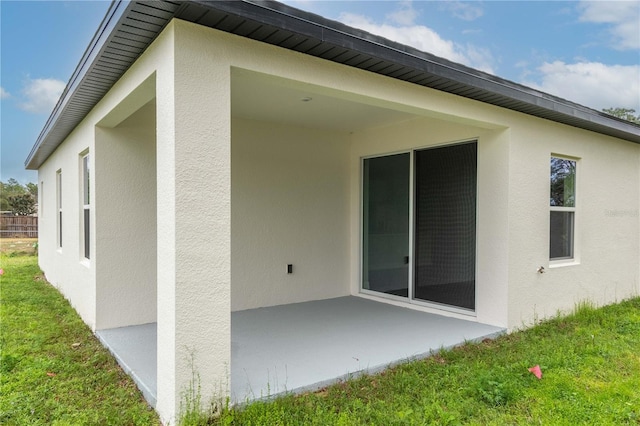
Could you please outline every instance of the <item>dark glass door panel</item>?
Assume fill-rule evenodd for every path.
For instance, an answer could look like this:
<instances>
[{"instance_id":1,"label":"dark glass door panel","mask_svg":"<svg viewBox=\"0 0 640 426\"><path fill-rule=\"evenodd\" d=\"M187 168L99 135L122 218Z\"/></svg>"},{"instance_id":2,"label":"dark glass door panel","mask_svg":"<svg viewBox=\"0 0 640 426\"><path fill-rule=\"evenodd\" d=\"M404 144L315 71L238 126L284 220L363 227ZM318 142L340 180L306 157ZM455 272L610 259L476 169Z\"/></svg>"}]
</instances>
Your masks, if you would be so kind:
<instances>
[{"instance_id":1,"label":"dark glass door panel","mask_svg":"<svg viewBox=\"0 0 640 426\"><path fill-rule=\"evenodd\" d=\"M415 221L414 298L473 310L475 306L476 216L477 156L476 142L438 148L415 151Z\"/></svg>"},{"instance_id":2,"label":"dark glass door panel","mask_svg":"<svg viewBox=\"0 0 640 426\"><path fill-rule=\"evenodd\" d=\"M408 297L409 272L408 267L409 237L409 213L410 153L365 159L363 166L363 281L362 285L364 289L400 296Z\"/></svg>"}]
</instances>

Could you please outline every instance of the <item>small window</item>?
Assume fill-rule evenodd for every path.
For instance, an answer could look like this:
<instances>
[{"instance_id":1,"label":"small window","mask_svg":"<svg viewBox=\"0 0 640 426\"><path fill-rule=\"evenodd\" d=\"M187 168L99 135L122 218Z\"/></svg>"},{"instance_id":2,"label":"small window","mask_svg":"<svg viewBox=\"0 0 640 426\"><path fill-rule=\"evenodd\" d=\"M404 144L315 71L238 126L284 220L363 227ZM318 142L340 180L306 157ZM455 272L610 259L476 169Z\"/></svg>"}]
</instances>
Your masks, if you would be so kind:
<instances>
[{"instance_id":1,"label":"small window","mask_svg":"<svg viewBox=\"0 0 640 426\"><path fill-rule=\"evenodd\" d=\"M62 192L62 173L59 169L56 174L56 209L57 247L62 249L63 236L62 219L63 215Z\"/></svg>"},{"instance_id":2,"label":"small window","mask_svg":"<svg viewBox=\"0 0 640 426\"><path fill-rule=\"evenodd\" d=\"M83 216L83 233L84 256L86 259L90 259L90 156L88 154L82 157L82 184Z\"/></svg>"},{"instance_id":3,"label":"small window","mask_svg":"<svg viewBox=\"0 0 640 426\"><path fill-rule=\"evenodd\" d=\"M38 199L39 197L38 204L38 215L40 218L44 217L44 182L40 180L40 185L38 191Z\"/></svg>"},{"instance_id":4,"label":"small window","mask_svg":"<svg viewBox=\"0 0 640 426\"><path fill-rule=\"evenodd\" d=\"M550 163L550 260L566 260L574 258L574 243L576 204L576 160L574 160L552 156Z\"/></svg>"}]
</instances>

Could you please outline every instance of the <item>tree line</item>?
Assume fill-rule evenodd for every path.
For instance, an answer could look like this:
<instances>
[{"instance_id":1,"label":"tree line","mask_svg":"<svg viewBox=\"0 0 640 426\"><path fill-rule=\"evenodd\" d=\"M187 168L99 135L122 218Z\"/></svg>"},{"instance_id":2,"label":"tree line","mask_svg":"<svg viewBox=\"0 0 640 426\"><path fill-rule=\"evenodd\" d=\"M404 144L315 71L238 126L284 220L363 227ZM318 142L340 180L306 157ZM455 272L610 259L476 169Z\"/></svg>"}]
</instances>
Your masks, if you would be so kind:
<instances>
[{"instance_id":1,"label":"tree line","mask_svg":"<svg viewBox=\"0 0 640 426\"><path fill-rule=\"evenodd\" d=\"M624 108L606 108L602 110L602 111L608 114L631 122L636 124L640 124L640 114L636 114L636 112L634 109Z\"/></svg>"},{"instance_id":2,"label":"tree line","mask_svg":"<svg viewBox=\"0 0 640 426\"><path fill-rule=\"evenodd\" d=\"M33 214L37 212L38 186L32 182L25 185L20 184L16 179L11 178L4 182L0 182L0 210L3 212L9 212L14 215L20 215L24 216Z\"/></svg>"}]
</instances>

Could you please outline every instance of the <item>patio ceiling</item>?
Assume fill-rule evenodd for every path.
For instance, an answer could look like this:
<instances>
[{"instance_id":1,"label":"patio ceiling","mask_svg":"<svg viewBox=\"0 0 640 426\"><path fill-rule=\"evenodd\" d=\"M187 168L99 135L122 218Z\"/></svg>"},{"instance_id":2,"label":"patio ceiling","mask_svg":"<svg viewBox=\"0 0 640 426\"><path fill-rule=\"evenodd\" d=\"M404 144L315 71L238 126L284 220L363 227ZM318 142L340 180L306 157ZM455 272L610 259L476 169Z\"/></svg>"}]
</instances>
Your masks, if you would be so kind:
<instances>
[{"instance_id":1,"label":"patio ceiling","mask_svg":"<svg viewBox=\"0 0 640 426\"><path fill-rule=\"evenodd\" d=\"M177 18L350 66L546 119L634 142L640 144L640 126L625 121L574 103L462 65L304 11L271 1L130 1L115 0L110 8L33 147L25 163L26 169L37 169L71 132L145 50L172 19Z\"/></svg>"},{"instance_id":2,"label":"patio ceiling","mask_svg":"<svg viewBox=\"0 0 640 426\"><path fill-rule=\"evenodd\" d=\"M339 93L330 92L323 88L244 70L233 69L232 73L231 104L233 117L243 118L308 128L350 132L362 129L389 125L413 119L419 115L368 104L365 99L358 100L346 99Z\"/></svg>"}]
</instances>

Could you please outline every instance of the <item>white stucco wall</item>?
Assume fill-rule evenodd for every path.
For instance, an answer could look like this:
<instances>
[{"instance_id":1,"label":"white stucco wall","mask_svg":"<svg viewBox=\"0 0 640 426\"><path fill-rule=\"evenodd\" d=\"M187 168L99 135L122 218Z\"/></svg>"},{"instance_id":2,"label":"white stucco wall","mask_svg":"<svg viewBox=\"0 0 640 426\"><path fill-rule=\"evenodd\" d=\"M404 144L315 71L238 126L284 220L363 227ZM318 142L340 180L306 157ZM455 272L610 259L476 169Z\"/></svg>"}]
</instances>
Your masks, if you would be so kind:
<instances>
[{"instance_id":1,"label":"white stucco wall","mask_svg":"<svg viewBox=\"0 0 640 426\"><path fill-rule=\"evenodd\" d=\"M114 238L110 233L118 227L122 218L122 206L126 204L133 219L121 225L132 233L139 224L141 239L128 240L131 246L138 249L143 245L155 250L149 233L155 222L155 186L152 192L147 181L128 186L130 177L146 178L155 172L153 138L156 126L149 120L139 128L131 130L113 129L155 96L155 72L163 62L157 59L136 65L93 109L37 171L45 189L42 197L44 210L40 210L39 249L39 263L48 280L55 284L93 330L112 326L138 324L155 320L155 301L147 302L148 298L155 298L154 263L136 264L136 256L123 257L124 264L118 263L118 256L125 252L122 238ZM84 259L82 225L82 170L81 155L89 152L91 175L90 182L91 203L90 218L90 260ZM56 170L62 170L63 182L63 248L57 250L56 199ZM120 291L127 282L130 274L145 281L141 292L124 293ZM134 295L145 299L138 302L142 309L133 309L130 303L118 308L121 302ZM98 320L98 297L106 296L108 305ZM102 214L96 214L97 206L104 205ZM99 292L96 283L105 284L101 289L111 289ZM140 216L150 219L141 226ZM145 157L139 169L135 170L141 157ZM150 259L145 252L138 259ZM101 271L100 279L96 278L97 271ZM101 158L96 162L97 150ZM100 244L95 243L99 234ZM123 172L116 176L113 171ZM152 48L149 55L158 49Z\"/></svg>"},{"instance_id":2,"label":"white stucco wall","mask_svg":"<svg viewBox=\"0 0 640 426\"><path fill-rule=\"evenodd\" d=\"M95 160L95 173L96 249L94 256L96 260L96 330L156 322L156 267L156 234L156 179L155 102L151 101L113 128L96 127Z\"/></svg>"},{"instance_id":3,"label":"white stucco wall","mask_svg":"<svg viewBox=\"0 0 640 426\"><path fill-rule=\"evenodd\" d=\"M175 312L175 322L172 330L159 327L159 334L173 334L175 357L175 381L169 384L169 390L162 390L173 400L167 400L167 406L179 407L182 390L188 386L194 372L199 376L204 405L213 397L223 397L228 393L231 349L230 332L231 250L231 171L230 70L226 45L211 43L200 32L174 21L173 57L173 83L158 80L158 103L165 103L166 122L158 126L158 142L163 155L158 154L158 187L164 189L157 203L172 212L159 222L159 232L169 231L172 238L158 237L166 247L159 253L158 264L163 263L165 257L174 267L164 283L168 303L172 301Z\"/></svg>"},{"instance_id":4,"label":"white stucco wall","mask_svg":"<svg viewBox=\"0 0 640 426\"><path fill-rule=\"evenodd\" d=\"M640 263L638 210L640 205L638 190L640 145L622 141L594 133L532 118L526 120L520 119L514 123L512 134L509 215L510 229L509 253L510 285L509 310L510 328L531 324L536 319L540 319L573 309L578 302L587 301L600 305L614 302L638 294L638 263ZM570 265L549 267L549 158L552 154L577 157L576 220L576 260ZM535 273L537 266L545 266L546 274Z\"/></svg>"},{"instance_id":5,"label":"white stucco wall","mask_svg":"<svg viewBox=\"0 0 640 426\"><path fill-rule=\"evenodd\" d=\"M348 283L349 267L349 148L348 135L341 132L292 127L244 119L233 119L232 124L232 281L231 303L232 310L236 310L344 296L351 293ZM293 264L293 274L287 274L287 264Z\"/></svg>"},{"instance_id":6,"label":"white stucco wall","mask_svg":"<svg viewBox=\"0 0 640 426\"><path fill-rule=\"evenodd\" d=\"M82 185L81 174L82 170L81 153L88 151L93 154L94 143L93 130L89 127L79 127L69 136L64 144L60 146L38 170L38 180L43 182L44 190L41 196L42 203L39 207L39 243L38 258L39 264L48 281L58 288L65 296L87 324L91 327L95 328L95 270L91 261L84 261L82 233ZM57 194L56 175L59 170L62 175L62 248L58 248L57 235ZM95 237L91 234L91 252L95 251ZM91 209L91 222L95 220L95 209ZM95 157L91 154L90 160L93 167ZM91 192L94 188L94 182L91 182Z\"/></svg>"}]
</instances>

